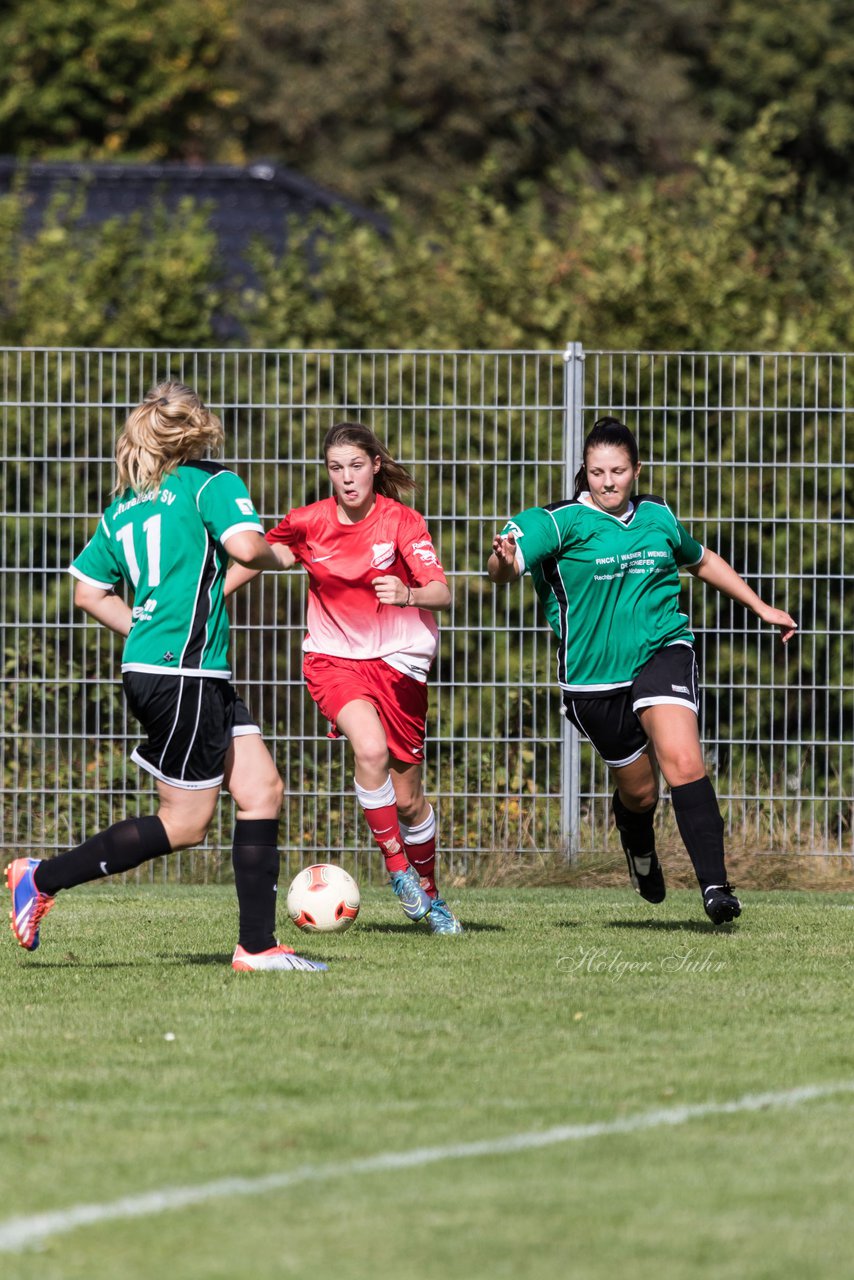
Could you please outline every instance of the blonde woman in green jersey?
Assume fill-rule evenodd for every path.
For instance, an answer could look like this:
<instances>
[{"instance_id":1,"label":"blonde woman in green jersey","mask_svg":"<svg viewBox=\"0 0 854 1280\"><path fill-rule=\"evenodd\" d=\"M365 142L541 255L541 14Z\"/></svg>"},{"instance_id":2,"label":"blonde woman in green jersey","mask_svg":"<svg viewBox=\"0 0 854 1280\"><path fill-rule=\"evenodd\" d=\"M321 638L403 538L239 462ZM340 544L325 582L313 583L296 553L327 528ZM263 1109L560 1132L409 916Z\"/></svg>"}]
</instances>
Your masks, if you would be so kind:
<instances>
[{"instance_id":1,"label":"blonde woman in green jersey","mask_svg":"<svg viewBox=\"0 0 854 1280\"><path fill-rule=\"evenodd\" d=\"M511 519L494 539L486 571L495 584L507 584L529 571L549 622L558 639L557 668L565 715L593 745L612 770L616 783L612 807L634 887L648 902L659 903L665 898L665 882L655 847L653 819L659 796L659 769L668 784L679 830L695 869L707 915L717 925L738 917L742 907L727 879L723 839L724 826L713 786L706 773L698 729L699 697L697 667L689 621L679 607L681 568L754 612L764 623L779 628L784 645L798 628L791 615L762 601L726 561L691 537L660 497L633 495L641 469L636 440L626 425L608 416L597 421L587 437L572 500L528 509Z\"/></svg>"},{"instance_id":2,"label":"blonde woman in green jersey","mask_svg":"<svg viewBox=\"0 0 854 1280\"><path fill-rule=\"evenodd\" d=\"M22 947L33 951L39 944L40 922L52 907L57 891L134 869L143 862L201 842L213 818L222 786L229 790L237 807L232 854L239 909L239 935L231 966L239 971L326 969L279 945L274 934L279 857L276 837L284 787L257 726L231 684L223 584L229 556L256 570L287 568L287 557L265 540L258 515L241 479L220 465L203 459L222 445L222 424L192 389L172 381L155 386L128 417L115 447L118 478L113 502L107 507L91 540L69 568L75 579L75 604L126 640L121 661L126 702L148 736L131 757L155 778L160 803L157 814L123 820L52 859L17 858L6 869L12 899L12 931ZM131 605L115 590L122 583L133 596Z\"/></svg>"}]
</instances>

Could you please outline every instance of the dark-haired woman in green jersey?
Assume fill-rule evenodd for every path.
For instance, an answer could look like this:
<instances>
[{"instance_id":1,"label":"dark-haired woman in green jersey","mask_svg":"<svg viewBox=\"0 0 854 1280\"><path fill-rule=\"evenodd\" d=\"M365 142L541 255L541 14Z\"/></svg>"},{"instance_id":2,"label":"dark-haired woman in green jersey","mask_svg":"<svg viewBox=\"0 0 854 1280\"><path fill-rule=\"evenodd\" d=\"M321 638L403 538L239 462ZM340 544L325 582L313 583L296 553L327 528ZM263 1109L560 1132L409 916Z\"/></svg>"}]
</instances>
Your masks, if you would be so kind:
<instances>
[{"instance_id":1,"label":"dark-haired woman in green jersey","mask_svg":"<svg viewBox=\"0 0 854 1280\"><path fill-rule=\"evenodd\" d=\"M779 628L784 645L798 629L791 615L762 601L726 561L691 537L660 497L633 495L641 467L636 440L626 425L611 417L598 420L587 437L573 499L525 510L508 522L494 540L486 571L495 584L507 584L529 571L549 622L558 639L557 666L565 716L588 738L615 775L614 815L635 890L650 903L665 899L664 877L655 849L653 819L659 796L658 769L667 781L679 830L695 869L707 915L716 924L728 923L742 912L727 878L723 838L724 826L713 786L706 773L698 729L699 696L697 667L689 621L679 607L681 568L754 612L764 623Z\"/></svg>"}]
</instances>

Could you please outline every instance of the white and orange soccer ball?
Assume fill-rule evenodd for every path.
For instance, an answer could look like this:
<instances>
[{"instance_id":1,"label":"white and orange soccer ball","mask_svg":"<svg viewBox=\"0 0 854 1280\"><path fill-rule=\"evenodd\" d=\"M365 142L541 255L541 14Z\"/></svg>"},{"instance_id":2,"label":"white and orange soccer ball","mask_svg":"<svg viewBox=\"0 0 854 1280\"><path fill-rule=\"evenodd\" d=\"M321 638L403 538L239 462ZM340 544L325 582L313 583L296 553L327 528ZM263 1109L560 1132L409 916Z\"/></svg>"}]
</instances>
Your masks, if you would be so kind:
<instances>
[{"instance_id":1,"label":"white and orange soccer ball","mask_svg":"<svg viewBox=\"0 0 854 1280\"><path fill-rule=\"evenodd\" d=\"M307 932L340 932L349 928L358 915L360 904L360 893L357 883L343 868L334 864L315 864L301 870L292 881L287 894L287 908L291 919L297 927Z\"/></svg>"}]
</instances>

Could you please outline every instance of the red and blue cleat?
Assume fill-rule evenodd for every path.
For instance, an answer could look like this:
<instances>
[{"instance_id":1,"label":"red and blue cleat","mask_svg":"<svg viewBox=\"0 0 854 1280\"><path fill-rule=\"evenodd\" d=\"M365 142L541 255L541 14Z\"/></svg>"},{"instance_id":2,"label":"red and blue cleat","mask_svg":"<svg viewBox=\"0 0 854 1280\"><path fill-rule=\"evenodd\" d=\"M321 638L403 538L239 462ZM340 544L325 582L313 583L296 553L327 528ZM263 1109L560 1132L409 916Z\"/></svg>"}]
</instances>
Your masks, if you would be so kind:
<instances>
[{"instance_id":1,"label":"red and blue cleat","mask_svg":"<svg viewBox=\"0 0 854 1280\"><path fill-rule=\"evenodd\" d=\"M55 898L39 891L34 882L34 873L41 860L25 857L16 859L6 868L6 878L12 896L11 929L22 948L32 951L39 946L39 923L55 904Z\"/></svg>"}]
</instances>

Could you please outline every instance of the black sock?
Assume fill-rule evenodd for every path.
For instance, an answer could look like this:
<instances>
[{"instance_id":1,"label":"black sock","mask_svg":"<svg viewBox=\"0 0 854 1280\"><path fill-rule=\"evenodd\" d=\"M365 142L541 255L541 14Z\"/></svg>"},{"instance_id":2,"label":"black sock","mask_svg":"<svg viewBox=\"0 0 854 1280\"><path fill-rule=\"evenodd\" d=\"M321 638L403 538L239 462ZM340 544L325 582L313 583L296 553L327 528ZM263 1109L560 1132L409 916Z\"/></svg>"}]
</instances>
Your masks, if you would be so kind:
<instances>
[{"instance_id":1,"label":"black sock","mask_svg":"<svg viewBox=\"0 0 854 1280\"><path fill-rule=\"evenodd\" d=\"M277 896L277 884L280 862L278 848L278 819L239 819L235 822L232 857L239 912L239 944L249 953L257 953L276 946L275 928Z\"/></svg>"},{"instance_id":2,"label":"black sock","mask_svg":"<svg viewBox=\"0 0 854 1280\"><path fill-rule=\"evenodd\" d=\"M61 889L68 889L80 884L133 869L149 859L171 853L171 846L161 819L155 815L124 820L95 835L76 848L41 862L34 875L35 886L42 892L52 896Z\"/></svg>"},{"instance_id":3,"label":"black sock","mask_svg":"<svg viewBox=\"0 0 854 1280\"><path fill-rule=\"evenodd\" d=\"M674 813L681 836L692 862L702 892L709 884L720 885L727 880L724 852L724 826L713 785L708 777L670 789Z\"/></svg>"},{"instance_id":4,"label":"black sock","mask_svg":"<svg viewBox=\"0 0 854 1280\"><path fill-rule=\"evenodd\" d=\"M615 791L612 800L612 805L616 826L619 833L623 849L634 857L649 857L655 852L654 817L658 801L645 811L638 813L628 810L619 797L619 791Z\"/></svg>"}]
</instances>

